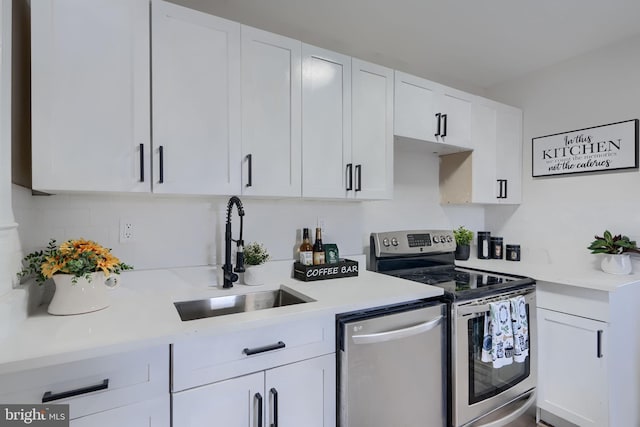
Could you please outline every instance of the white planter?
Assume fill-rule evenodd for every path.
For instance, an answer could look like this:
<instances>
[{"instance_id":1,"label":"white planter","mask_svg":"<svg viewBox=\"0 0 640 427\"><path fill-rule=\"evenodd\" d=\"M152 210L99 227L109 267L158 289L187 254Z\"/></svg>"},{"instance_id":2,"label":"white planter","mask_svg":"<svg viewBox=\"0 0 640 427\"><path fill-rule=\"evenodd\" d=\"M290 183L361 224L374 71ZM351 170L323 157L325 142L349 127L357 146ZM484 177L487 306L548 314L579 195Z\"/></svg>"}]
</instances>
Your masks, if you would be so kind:
<instances>
[{"instance_id":1,"label":"white planter","mask_svg":"<svg viewBox=\"0 0 640 427\"><path fill-rule=\"evenodd\" d=\"M265 263L260 265L245 266L244 279L244 284L252 286L263 285L266 281L266 272L267 272Z\"/></svg>"},{"instance_id":2,"label":"white planter","mask_svg":"<svg viewBox=\"0 0 640 427\"><path fill-rule=\"evenodd\" d=\"M604 272L612 274L624 275L632 273L632 267L630 257L630 255L626 254L620 254L616 255L608 254L603 257L601 263L601 267Z\"/></svg>"},{"instance_id":3,"label":"white planter","mask_svg":"<svg viewBox=\"0 0 640 427\"><path fill-rule=\"evenodd\" d=\"M77 278L76 284L72 283L73 276L69 274L54 274L53 278L56 288L54 295L48 308L49 313L55 315L66 315L86 313L103 309L109 306L110 302L110 298L108 292L109 288L116 288L120 282L112 275L109 280L106 279L103 272L95 272L91 274L91 283L84 278Z\"/></svg>"}]
</instances>

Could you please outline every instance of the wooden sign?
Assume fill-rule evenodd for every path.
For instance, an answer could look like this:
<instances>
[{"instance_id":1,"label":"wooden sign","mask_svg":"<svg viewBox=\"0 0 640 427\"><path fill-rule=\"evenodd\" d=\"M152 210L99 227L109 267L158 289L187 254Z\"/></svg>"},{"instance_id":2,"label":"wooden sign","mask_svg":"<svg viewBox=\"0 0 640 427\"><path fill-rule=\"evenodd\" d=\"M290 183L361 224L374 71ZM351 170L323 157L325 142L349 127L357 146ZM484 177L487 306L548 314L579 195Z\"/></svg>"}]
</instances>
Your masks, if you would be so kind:
<instances>
[{"instance_id":1,"label":"wooden sign","mask_svg":"<svg viewBox=\"0 0 640 427\"><path fill-rule=\"evenodd\" d=\"M601 171L606 171L638 168L638 119L626 121L540 137L532 138L532 176L537 177Z\"/></svg>"}]
</instances>

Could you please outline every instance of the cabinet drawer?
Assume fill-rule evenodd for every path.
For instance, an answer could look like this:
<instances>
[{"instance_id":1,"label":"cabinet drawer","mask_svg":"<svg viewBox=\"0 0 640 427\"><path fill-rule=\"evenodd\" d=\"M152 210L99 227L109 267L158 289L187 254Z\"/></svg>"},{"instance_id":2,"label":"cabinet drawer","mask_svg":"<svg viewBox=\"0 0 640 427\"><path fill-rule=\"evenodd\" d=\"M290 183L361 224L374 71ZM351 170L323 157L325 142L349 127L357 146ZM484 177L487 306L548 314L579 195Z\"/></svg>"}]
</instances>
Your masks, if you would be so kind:
<instances>
[{"instance_id":1,"label":"cabinet drawer","mask_svg":"<svg viewBox=\"0 0 640 427\"><path fill-rule=\"evenodd\" d=\"M333 352L335 351L335 329L333 316L326 315L300 321L283 323L209 337L198 338L178 343L172 345L172 391L178 391L210 383ZM252 351L259 351L252 355ZM246 354L246 348L250 354Z\"/></svg>"},{"instance_id":2,"label":"cabinet drawer","mask_svg":"<svg viewBox=\"0 0 640 427\"><path fill-rule=\"evenodd\" d=\"M17 372L0 376L0 402L10 404L43 403L43 399L54 404L70 404L70 418L73 419L106 410L135 403L169 393L169 346L162 346L143 350L89 359L25 371Z\"/></svg>"},{"instance_id":3,"label":"cabinet drawer","mask_svg":"<svg viewBox=\"0 0 640 427\"><path fill-rule=\"evenodd\" d=\"M115 426L122 427L170 427L170 396L168 390L165 396L118 408L75 419L70 422L70 427L111 427Z\"/></svg>"}]
</instances>

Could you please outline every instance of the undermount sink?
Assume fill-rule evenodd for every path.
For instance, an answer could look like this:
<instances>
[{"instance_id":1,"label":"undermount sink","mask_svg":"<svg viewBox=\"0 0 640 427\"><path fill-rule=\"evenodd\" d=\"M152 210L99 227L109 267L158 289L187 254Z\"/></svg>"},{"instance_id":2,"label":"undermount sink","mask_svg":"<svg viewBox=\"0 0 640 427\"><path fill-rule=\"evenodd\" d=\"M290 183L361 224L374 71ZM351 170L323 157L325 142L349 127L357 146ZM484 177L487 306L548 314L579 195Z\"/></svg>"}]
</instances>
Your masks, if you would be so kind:
<instances>
[{"instance_id":1,"label":"undermount sink","mask_svg":"<svg viewBox=\"0 0 640 427\"><path fill-rule=\"evenodd\" d=\"M245 294L216 297L199 300L176 302L174 304L180 316L182 321L187 321L230 314L267 309L310 302L315 300L300 294L295 294L283 289L276 289L278 290L256 292Z\"/></svg>"}]
</instances>

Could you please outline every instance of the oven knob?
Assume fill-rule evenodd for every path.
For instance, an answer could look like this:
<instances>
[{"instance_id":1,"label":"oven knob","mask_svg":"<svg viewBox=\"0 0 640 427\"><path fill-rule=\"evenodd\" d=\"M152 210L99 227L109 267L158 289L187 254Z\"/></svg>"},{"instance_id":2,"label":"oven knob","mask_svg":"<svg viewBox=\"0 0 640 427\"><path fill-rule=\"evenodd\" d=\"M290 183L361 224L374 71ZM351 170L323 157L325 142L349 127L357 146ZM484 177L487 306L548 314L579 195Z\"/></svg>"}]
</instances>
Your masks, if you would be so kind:
<instances>
[{"instance_id":1,"label":"oven knob","mask_svg":"<svg viewBox=\"0 0 640 427\"><path fill-rule=\"evenodd\" d=\"M384 238L382 243L385 247L389 247L390 243L389 239L388 238Z\"/></svg>"},{"instance_id":2,"label":"oven knob","mask_svg":"<svg viewBox=\"0 0 640 427\"><path fill-rule=\"evenodd\" d=\"M448 242L452 242L453 240L452 235L451 237L450 235L446 237L446 241Z\"/></svg>"},{"instance_id":3,"label":"oven knob","mask_svg":"<svg viewBox=\"0 0 640 427\"><path fill-rule=\"evenodd\" d=\"M440 242L440 238L438 236L434 236L433 238L433 242L435 243L439 243Z\"/></svg>"},{"instance_id":4,"label":"oven knob","mask_svg":"<svg viewBox=\"0 0 640 427\"><path fill-rule=\"evenodd\" d=\"M397 239L396 238L392 238L391 240L391 244L394 246L398 246L399 243Z\"/></svg>"}]
</instances>

